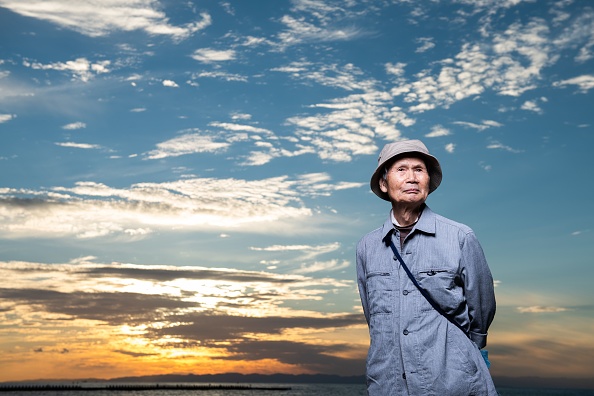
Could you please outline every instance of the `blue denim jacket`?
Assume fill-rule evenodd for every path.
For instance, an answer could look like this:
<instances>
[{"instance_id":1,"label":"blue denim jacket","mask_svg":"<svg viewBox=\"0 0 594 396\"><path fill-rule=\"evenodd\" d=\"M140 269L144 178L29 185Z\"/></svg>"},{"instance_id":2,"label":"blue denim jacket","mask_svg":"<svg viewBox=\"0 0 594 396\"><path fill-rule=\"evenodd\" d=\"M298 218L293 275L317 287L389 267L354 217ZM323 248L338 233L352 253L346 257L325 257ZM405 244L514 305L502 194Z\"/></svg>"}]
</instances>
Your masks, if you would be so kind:
<instances>
[{"instance_id":1,"label":"blue denim jacket","mask_svg":"<svg viewBox=\"0 0 594 396\"><path fill-rule=\"evenodd\" d=\"M400 247L398 230L391 236L404 261L423 288L427 290L443 309L468 331L469 337L435 310L431 306L410 280L383 239L394 228L390 216L383 226L369 233L360 240L357 247L357 277L360 296L370 335L370 346L367 359L367 387L369 395L460 396L498 395L479 349L486 346L487 331L495 315L495 301L493 279L480 244L470 228L436 214L425 206L418 222Z\"/></svg>"}]
</instances>

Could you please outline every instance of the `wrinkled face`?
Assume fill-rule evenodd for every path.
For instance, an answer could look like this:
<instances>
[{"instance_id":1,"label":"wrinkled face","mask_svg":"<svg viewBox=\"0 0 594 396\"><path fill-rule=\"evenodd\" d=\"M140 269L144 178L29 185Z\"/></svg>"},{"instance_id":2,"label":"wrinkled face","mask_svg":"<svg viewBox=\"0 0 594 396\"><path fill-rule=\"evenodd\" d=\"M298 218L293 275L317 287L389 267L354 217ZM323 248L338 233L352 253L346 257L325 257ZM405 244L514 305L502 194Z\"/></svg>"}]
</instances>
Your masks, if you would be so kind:
<instances>
[{"instance_id":1,"label":"wrinkled face","mask_svg":"<svg viewBox=\"0 0 594 396\"><path fill-rule=\"evenodd\" d=\"M387 171L385 177L380 179L380 190L389 195L390 201L394 204L417 205L422 204L426 199L429 193L429 183L430 179L426 165L422 159L413 157L402 157L394 162Z\"/></svg>"}]
</instances>

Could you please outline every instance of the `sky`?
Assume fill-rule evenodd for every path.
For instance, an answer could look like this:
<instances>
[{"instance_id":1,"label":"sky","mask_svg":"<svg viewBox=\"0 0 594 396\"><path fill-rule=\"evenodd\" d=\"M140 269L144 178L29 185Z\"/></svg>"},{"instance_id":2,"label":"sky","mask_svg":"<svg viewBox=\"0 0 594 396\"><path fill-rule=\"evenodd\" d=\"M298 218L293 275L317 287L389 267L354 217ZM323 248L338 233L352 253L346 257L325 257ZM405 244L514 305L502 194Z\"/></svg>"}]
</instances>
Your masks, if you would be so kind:
<instances>
[{"instance_id":1,"label":"sky","mask_svg":"<svg viewBox=\"0 0 594 396\"><path fill-rule=\"evenodd\" d=\"M498 307L488 340L492 376L592 378L594 363L594 221L591 161L594 145L594 3L584 0L430 0L260 0L256 1L90 0L0 0L0 377L0 381L99 378L176 373L288 373L363 375L369 339L355 280L355 248L360 237L384 223L391 207L371 192L368 184L384 144L405 139L421 139L443 165L443 183L426 201L433 211L471 227L479 238L493 274Z\"/></svg>"}]
</instances>

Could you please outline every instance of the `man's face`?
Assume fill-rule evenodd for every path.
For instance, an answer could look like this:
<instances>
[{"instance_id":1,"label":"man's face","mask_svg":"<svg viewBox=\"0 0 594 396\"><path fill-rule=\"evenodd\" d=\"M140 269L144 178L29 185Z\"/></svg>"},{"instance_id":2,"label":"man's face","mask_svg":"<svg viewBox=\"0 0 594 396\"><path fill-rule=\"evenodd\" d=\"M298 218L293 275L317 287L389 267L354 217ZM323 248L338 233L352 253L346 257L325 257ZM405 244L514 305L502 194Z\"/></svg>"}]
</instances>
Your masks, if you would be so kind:
<instances>
[{"instance_id":1,"label":"man's face","mask_svg":"<svg viewBox=\"0 0 594 396\"><path fill-rule=\"evenodd\" d=\"M387 172L386 178L380 178L380 187L383 192L387 193L392 203L409 204L420 204L425 201L429 193L429 175L425 163L422 159L413 157L403 157L394 162Z\"/></svg>"}]
</instances>

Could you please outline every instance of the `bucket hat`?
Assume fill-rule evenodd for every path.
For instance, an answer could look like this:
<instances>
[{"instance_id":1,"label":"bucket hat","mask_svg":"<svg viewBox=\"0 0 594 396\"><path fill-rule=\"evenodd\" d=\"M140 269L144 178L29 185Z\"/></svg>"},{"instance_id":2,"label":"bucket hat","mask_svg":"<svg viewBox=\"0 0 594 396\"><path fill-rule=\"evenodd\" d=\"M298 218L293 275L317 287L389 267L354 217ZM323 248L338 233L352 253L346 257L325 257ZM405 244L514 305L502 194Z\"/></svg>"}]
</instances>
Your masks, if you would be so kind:
<instances>
[{"instance_id":1,"label":"bucket hat","mask_svg":"<svg viewBox=\"0 0 594 396\"><path fill-rule=\"evenodd\" d=\"M403 140L397 142L386 144L380 153L378 160L378 165L370 180L370 186L372 191L379 197L387 201L390 200L388 194L383 192L380 188L379 181L383 175L385 167L391 160L398 156L405 154L414 154L424 160L427 167L430 179L429 189L429 193L433 192L440 184L442 179L442 170L439 161L433 156L429 152L426 146L419 140Z\"/></svg>"}]
</instances>

